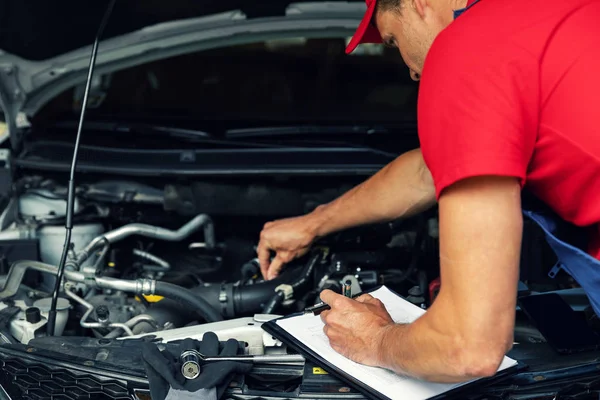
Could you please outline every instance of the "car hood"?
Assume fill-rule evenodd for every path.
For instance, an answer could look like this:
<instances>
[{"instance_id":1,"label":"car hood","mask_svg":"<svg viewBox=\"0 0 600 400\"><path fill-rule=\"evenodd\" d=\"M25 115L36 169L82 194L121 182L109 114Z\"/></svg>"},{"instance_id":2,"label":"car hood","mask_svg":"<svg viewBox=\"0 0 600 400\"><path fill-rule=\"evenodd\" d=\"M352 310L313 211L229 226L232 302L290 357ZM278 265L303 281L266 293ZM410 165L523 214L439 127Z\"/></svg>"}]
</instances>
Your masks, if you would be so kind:
<instances>
[{"instance_id":1,"label":"car hood","mask_svg":"<svg viewBox=\"0 0 600 400\"><path fill-rule=\"evenodd\" d=\"M163 1L134 0L125 2L117 2L99 46L95 72L95 76L169 57L210 48L244 43L261 38L287 37L300 34L309 36L326 32L337 35L352 35L365 11L365 1L301 1L269 0L264 2L171 0L167 4ZM3 109L8 136L14 148L19 142L21 129L29 127L28 119L49 101L66 89L85 82L94 36L108 1L94 2L94 6L72 1L66 1L55 7L55 3L39 2L39 7L26 7L21 0L4 1L4 30L0 32L0 105ZM20 35L9 35L11 31L19 31Z\"/></svg>"}]
</instances>

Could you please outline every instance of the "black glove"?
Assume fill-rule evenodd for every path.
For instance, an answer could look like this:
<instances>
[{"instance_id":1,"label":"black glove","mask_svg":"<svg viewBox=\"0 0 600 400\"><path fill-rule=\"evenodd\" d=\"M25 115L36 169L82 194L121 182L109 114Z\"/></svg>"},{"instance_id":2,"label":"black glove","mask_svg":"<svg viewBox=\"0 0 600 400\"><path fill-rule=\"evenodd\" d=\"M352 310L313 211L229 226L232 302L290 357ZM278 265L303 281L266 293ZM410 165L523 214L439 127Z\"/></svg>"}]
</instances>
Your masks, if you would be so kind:
<instances>
[{"instance_id":1,"label":"black glove","mask_svg":"<svg viewBox=\"0 0 600 400\"><path fill-rule=\"evenodd\" d=\"M187 350L196 350L207 356L236 356L239 348L239 341L230 338L225 344L222 350L219 354L219 341L217 335L212 332L205 332L202 341L191 339L185 339L181 342L180 351L176 355L169 350L159 350L157 343L145 342L142 346L142 356L150 386L152 400L164 400L171 388L193 392L203 389L216 388L219 400L236 373L247 373L252 367L252 363L248 362L222 361L208 363L201 366L200 374L196 379L188 380L181 374L180 353Z\"/></svg>"}]
</instances>

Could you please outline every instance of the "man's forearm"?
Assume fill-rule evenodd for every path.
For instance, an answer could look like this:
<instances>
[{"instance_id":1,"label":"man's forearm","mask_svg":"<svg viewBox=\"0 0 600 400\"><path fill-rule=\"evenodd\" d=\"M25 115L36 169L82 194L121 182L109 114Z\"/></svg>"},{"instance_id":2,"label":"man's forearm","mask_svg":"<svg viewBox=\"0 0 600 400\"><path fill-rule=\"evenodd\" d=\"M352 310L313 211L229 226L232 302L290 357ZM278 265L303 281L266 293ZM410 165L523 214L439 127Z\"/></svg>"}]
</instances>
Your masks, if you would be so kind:
<instances>
[{"instance_id":1,"label":"man's forearm","mask_svg":"<svg viewBox=\"0 0 600 400\"><path fill-rule=\"evenodd\" d=\"M511 346L499 347L494 342L486 343L467 343L466 339L435 322L440 320L439 316L427 315L411 324L398 324L391 326L382 332L380 344L380 365L398 373L429 381L451 383L464 382L475 378L486 377L494 375L505 352Z\"/></svg>"},{"instance_id":2,"label":"man's forearm","mask_svg":"<svg viewBox=\"0 0 600 400\"><path fill-rule=\"evenodd\" d=\"M360 225L389 221L398 218L414 215L431 207L435 202L435 192L432 178L423 160L420 149L416 149L400 156L369 179L330 203L320 207L312 213L317 225L316 231L318 236L324 236L337 231Z\"/></svg>"},{"instance_id":3,"label":"man's forearm","mask_svg":"<svg viewBox=\"0 0 600 400\"><path fill-rule=\"evenodd\" d=\"M512 347L522 231L520 184L516 178L483 176L466 179L447 188L439 201L440 241L440 270L442 289L427 313L410 325L390 325L384 329L377 341L380 349L377 353L381 364L391 369L429 380L452 382L493 375L497 370L506 352Z\"/></svg>"}]
</instances>

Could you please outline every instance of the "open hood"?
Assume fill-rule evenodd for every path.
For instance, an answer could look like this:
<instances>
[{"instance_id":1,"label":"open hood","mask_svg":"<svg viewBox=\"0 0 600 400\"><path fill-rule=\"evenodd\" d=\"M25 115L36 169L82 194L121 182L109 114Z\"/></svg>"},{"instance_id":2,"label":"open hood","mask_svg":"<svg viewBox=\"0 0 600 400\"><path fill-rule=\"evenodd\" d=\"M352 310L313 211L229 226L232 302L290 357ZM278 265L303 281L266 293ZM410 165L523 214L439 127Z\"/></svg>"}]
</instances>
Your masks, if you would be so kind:
<instances>
[{"instance_id":1,"label":"open hood","mask_svg":"<svg viewBox=\"0 0 600 400\"><path fill-rule=\"evenodd\" d=\"M365 3L361 1L320 2L273 0L258 3L237 1L205 1L191 2L182 0L162 1L137 1L117 2L100 45L96 64L95 77L118 70L169 57L226 45L247 43L258 38L286 37L300 34L306 36L329 34L340 37L352 35L365 10ZM28 119L49 101L66 89L85 82L93 40L108 1L96 2L92 4L70 1L57 4L39 1L39 8L18 0L6 0L3 4L4 30L0 32L0 105L4 111L8 134L13 144L18 142L20 129L28 126Z\"/></svg>"}]
</instances>

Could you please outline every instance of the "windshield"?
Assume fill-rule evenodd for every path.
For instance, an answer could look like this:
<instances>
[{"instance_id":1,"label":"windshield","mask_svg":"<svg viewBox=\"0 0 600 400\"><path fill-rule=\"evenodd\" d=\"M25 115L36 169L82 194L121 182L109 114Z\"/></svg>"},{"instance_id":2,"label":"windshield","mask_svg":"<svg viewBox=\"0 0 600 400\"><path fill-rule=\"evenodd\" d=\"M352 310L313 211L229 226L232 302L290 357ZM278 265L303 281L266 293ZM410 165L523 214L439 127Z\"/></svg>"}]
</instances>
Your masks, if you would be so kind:
<instances>
[{"instance_id":1,"label":"windshield","mask_svg":"<svg viewBox=\"0 0 600 400\"><path fill-rule=\"evenodd\" d=\"M208 121L220 121L224 129L248 127L251 120L258 126L298 123L345 123L362 122L383 123L415 120L418 84L412 81L397 51L378 45L363 45L352 55L346 55L344 51L348 38L310 38L298 37L264 41L209 50L166 59L137 66L103 76L96 76L91 94L88 118L92 119L104 116L122 119L141 116L146 118L168 117L172 124L179 117ZM76 118L83 93L83 85L68 90L51 102L38 114L38 118Z\"/></svg>"}]
</instances>

